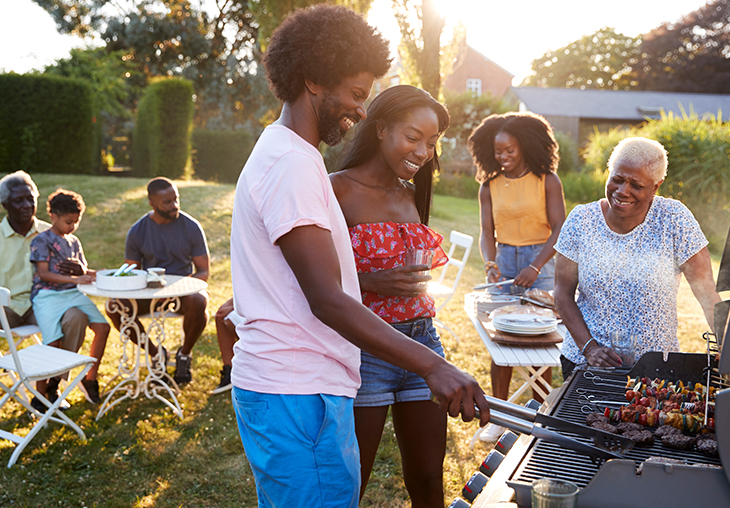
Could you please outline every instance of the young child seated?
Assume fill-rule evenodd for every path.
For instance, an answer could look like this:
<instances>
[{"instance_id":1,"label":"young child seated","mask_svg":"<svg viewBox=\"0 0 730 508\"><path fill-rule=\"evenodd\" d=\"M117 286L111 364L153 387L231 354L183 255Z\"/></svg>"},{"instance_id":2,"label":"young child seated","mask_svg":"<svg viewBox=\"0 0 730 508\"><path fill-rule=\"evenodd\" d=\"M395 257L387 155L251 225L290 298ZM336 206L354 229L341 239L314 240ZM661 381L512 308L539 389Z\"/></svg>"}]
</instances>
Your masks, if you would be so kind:
<instances>
[{"instance_id":1,"label":"young child seated","mask_svg":"<svg viewBox=\"0 0 730 508\"><path fill-rule=\"evenodd\" d=\"M97 374L111 327L92 301L78 290L76 285L90 283L95 279L95 271L87 270L87 264L80 241L73 234L78 227L86 207L81 195L60 188L48 198L47 207L53 227L37 235L31 243L30 261L34 263L36 269L31 292L33 310L45 344L77 352L82 344L65 344L60 320L68 309L76 307L89 317L89 326L94 333L90 354L97 360L79 385L89 401L96 404L100 402ZM56 401L60 377L36 382L36 390L52 402ZM82 267L83 275L62 275L59 270L59 264L70 259ZM39 411L44 412L46 408L41 401L34 397L30 404Z\"/></svg>"}]
</instances>

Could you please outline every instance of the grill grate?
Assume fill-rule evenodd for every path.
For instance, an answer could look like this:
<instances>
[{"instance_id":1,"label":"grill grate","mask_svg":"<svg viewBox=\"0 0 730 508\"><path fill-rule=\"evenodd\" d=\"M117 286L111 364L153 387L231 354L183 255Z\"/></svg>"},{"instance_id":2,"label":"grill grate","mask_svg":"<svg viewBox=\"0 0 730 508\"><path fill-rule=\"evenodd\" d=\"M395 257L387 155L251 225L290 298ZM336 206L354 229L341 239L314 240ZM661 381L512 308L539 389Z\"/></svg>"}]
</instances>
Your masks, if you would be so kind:
<instances>
[{"instance_id":1,"label":"grill grate","mask_svg":"<svg viewBox=\"0 0 730 508\"><path fill-rule=\"evenodd\" d=\"M530 483L536 479L545 477L570 481L582 488L586 486L600 469L602 463L551 443L535 440L531 449L513 476L514 480ZM626 381L626 375L608 374L602 373L601 377L607 382L599 385L593 380L584 376L584 372L578 371L551 415L576 423L585 424L584 404L580 402L580 393L594 395L596 400L617 402L622 404L626 403L623 385ZM637 466L650 457L657 456L681 460L689 464L708 464L721 466L720 458L703 454L695 450L683 451L664 447L658 439L652 446L637 446L632 450L624 454L624 458L634 460ZM590 439L564 432L565 435L590 444ZM595 411L602 411L604 406L595 407ZM615 386L611 385L611 381L616 382Z\"/></svg>"}]
</instances>

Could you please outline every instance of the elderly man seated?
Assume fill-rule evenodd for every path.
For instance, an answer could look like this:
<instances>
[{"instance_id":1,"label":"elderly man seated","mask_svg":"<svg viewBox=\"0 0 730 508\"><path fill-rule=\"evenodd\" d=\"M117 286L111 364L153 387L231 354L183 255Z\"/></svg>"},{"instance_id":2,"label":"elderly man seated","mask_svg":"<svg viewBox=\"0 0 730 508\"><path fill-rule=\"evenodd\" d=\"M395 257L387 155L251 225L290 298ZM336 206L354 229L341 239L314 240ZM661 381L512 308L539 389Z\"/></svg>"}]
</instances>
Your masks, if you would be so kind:
<instances>
[{"instance_id":1,"label":"elderly man seated","mask_svg":"<svg viewBox=\"0 0 730 508\"><path fill-rule=\"evenodd\" d=\"M0 179L0 201L7 214L0 224L0 286L5 287L11 291L11 304L4 309L11 327L37 324L33 312L30 297L34 269L30 260L30 244L38 234L50 228L49 223L36 219L38 190L30 176L21 170ZM63 335L61 347L69 351L77 352L83 344L88 318L79 308L70 308L63 316L61 324ZM95 403L99 403L98 385L95 374L89 373L80 386L89 401ZM76 262L66 261L59 266L65 275L80 275L84 273L84 268ZM60 378L55 378L48 381L44 395L52 402L56 400ZM33 398L33 406L40 411L45 411L45 406Z\"/></svg>"}]
</instances>

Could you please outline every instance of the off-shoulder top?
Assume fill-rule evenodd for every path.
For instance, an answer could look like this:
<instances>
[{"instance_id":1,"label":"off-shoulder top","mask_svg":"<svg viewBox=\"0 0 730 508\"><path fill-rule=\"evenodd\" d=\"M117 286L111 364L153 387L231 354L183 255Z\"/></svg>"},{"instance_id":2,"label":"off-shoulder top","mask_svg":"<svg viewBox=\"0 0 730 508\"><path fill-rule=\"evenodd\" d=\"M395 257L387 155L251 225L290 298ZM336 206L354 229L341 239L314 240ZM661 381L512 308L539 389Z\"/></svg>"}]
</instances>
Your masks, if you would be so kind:
<instances>
[{"instance_id":1,"label":"off-shoulder top","mask_svg":"<svg viewBox=\"0 0 730 508\"><path fill-rule=\"evenodd\" d=\"M359 224L349 229L358 273L369 273L404 266L406 249L425 248L434 249L432 269L443 265L449 260L441 247L443 237L421 223L404 223L384 222ZM434 299L427 293L422 293L417 297L389 296L363 291L362 296L363 303L384 320L389 323L396 323L424 317L435 317Z\"/></svg>"}]
</instances>

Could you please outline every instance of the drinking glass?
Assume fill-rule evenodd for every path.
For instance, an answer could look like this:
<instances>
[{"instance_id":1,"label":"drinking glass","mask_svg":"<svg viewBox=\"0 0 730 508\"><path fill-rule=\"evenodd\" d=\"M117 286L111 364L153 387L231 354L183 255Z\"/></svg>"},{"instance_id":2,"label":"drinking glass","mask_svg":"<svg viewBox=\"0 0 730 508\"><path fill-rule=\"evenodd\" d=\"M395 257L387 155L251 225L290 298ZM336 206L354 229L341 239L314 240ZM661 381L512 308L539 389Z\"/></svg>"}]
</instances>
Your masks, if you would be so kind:
<instances>
[{"instance_id":1,"label":"drinking glass","mask_svg":"<svg viewBox=\"0 0 730 508\"><path fill-rule=\"evenodd\" d=\"M621 359L622 363L622 368L632 368L636 361L636 335L626 332L611 331L609 335L611 342L611 347Z\"/></svg>"},{"instance_id":2,"label":"drinking glass","mask_svg":"<svg viewBox=\"0 0 730 508\"><path fill-rule=\"evenodd\" d=\"M415 272L419 275L429 275L434 253L434 249L406 249L405 266L425 265L429 267L428 271Z\"/></svg>"},{"instance_id":3,"label":"drinking glass","mask_svg":"<svg viewBox=\"0 0 730 508\"><path fill-rule=\"evenodd\" d=\"M542 478L532 482L531 490L532 508L575 508L577 504L578 487L574 483L561 480Z\"/></svg>"}]
</instances>

